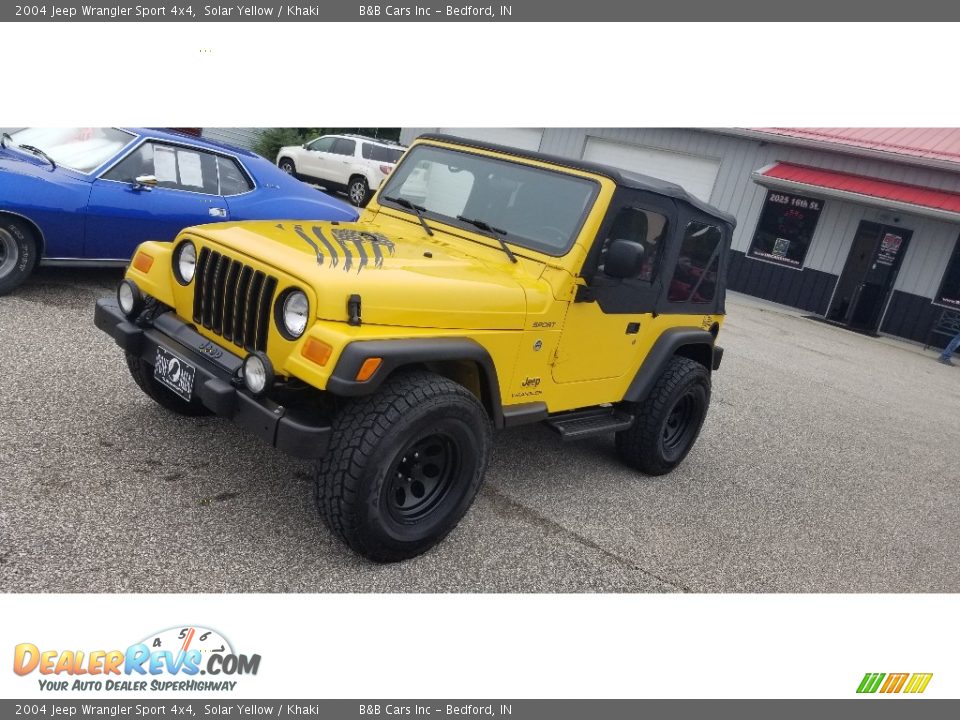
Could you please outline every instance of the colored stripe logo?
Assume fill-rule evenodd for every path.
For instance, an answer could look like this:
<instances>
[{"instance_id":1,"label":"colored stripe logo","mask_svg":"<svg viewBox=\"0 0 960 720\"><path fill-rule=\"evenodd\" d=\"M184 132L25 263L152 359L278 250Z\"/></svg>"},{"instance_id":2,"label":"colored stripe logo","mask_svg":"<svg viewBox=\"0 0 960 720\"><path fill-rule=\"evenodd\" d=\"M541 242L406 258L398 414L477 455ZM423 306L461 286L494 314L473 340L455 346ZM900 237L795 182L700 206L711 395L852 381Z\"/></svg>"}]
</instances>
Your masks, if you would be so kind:
<instances>
[{"instance_id":1,"label":"colored stripe logo","mask_svg":"<svg viewBox=\"0 0 960 720\"><path fill-rule=\"evenodd\" d=\"M860 694L870 694L874 693L891 694L899 693L912 694L918 694L923 693L933 676L933 673L871 673L867 672L864 676L856 691Z\"/></svg>"}]
</instances>

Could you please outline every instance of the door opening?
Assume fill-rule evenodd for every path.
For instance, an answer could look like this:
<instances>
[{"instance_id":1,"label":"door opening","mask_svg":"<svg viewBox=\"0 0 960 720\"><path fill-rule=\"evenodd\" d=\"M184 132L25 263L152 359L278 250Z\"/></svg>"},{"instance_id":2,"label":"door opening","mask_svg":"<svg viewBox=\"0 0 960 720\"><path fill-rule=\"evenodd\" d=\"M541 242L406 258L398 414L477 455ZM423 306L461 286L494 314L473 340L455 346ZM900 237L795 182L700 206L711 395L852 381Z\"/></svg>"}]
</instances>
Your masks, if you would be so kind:
<instances>
[{"instance_id":1,"label":"door opening","mask_svg":"<svg viewBox=\"0 0 960 720\"><path fill-rule=\"evenodd\" d=\"M861 220L856 233L844 269L839 279L826 319L862 332L875 333L878 328L886 302L891 292L912 234L912 230Z\"/></svg>"}]
</instances>

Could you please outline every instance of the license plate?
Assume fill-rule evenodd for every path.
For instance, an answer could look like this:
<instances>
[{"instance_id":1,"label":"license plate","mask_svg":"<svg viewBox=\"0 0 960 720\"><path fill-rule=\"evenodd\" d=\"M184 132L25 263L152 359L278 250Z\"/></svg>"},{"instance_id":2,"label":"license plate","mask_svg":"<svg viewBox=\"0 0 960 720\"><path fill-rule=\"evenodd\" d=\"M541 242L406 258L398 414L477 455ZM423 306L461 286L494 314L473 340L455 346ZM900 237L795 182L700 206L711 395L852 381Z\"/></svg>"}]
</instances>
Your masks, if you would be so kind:
<instances>
[{"instance_id":1,"label":"license plate","mask_svg":"<svg viewBox=\"0 0 960 720\"><path fill-rule=\"evenodd\" d=\"M195 367L171 353L158 346L154 371L154 378L187 402L191 400L195 374Z\"/></svg>"}]
</instances>

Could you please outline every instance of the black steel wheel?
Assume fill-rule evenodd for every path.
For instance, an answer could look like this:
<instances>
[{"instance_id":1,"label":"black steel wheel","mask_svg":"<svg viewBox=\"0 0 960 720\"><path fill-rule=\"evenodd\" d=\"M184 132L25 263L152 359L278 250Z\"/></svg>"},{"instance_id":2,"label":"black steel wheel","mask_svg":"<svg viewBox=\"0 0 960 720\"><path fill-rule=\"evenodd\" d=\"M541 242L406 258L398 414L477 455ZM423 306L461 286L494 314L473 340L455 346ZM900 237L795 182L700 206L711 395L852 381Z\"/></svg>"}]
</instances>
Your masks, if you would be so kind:
<instances>
[{"instance_id":1,"label":"black steel wheel","mask_svg":"<svg viewBox=\"0 0 960 720\"><path fill-rule=\"evenodd\" d=\"M669 457L685 451L690 447L690 436L698 431L699 420L698 407L695 388L691 388L677 400L663 425L662 436L663 451L664 455Z\"/></svg>"},{"instance_id":2,"label":"black steel wheel","mask_svg":"<svg viewBox=\"0 0 960 720\"><path fill-rule=\"evenodd\" d=\"M668 364L647 398L634 409L636 419L631 427L616 434L616 448L622 460L628 465L648 475L661 475L669 472L682 462L695 443L709 408L711 388L709 371L703 365L686 357L674 357Z\"/></svg>"},{"instance_id":3,"label":"black steel wheel","mask_svg":"<svg viewBox=\"0 0 960 720\"><path fill-rule=\"evenodd\" d=\"M356 399L340 409L334 417L330 451L315 466L318 511L335 534L361 555L376 562L392 562L415 557L436 545L454 528L471 505L483 479L491 445L492 425L481 403L466 388L442 376L424 371L411 371L388 378L375 394Z\"/></svg>"},{"instance_id":4,"label":"black steel wheel","mask_svg":"<svg viewBox=\"0 0 960 720\"><path fill-rule=\"evenodd\" d=\"M399 453L387 476L386 507L397 522L414 522L426 516L442 503L460 470L459 450L456 440L447 434L434 433L415 440Z\"/></svg>"}]
</instances>

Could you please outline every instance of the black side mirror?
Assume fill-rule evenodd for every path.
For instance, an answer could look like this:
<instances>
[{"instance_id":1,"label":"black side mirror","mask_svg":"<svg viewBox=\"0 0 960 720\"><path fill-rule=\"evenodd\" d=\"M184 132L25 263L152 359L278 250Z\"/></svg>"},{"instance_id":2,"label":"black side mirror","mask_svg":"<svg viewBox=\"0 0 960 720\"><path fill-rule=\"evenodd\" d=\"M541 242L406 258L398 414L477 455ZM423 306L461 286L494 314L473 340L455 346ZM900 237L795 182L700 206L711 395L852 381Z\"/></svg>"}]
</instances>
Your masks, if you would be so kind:
<instances>
[{"instance_id":1,"label":"black side mirror","mask_svg":"<svg viewBox=\"0 0 960 720\"><path fill-rule=\"evenodd\" d=\"M603 272L610 277L621 278L637 277L642 269L644 253L644 245L634 241L620 239L611 241L606 254Z\"/></svg>"}]
</instances>

